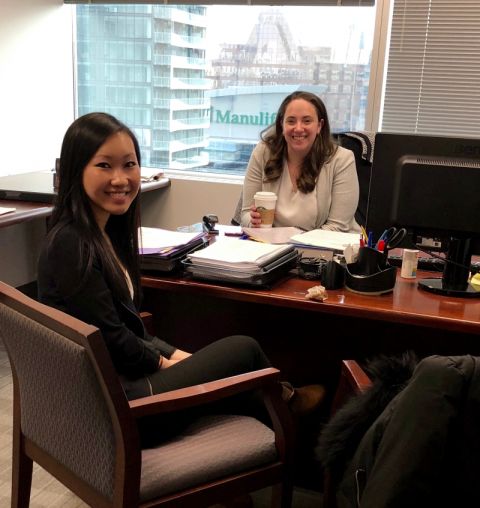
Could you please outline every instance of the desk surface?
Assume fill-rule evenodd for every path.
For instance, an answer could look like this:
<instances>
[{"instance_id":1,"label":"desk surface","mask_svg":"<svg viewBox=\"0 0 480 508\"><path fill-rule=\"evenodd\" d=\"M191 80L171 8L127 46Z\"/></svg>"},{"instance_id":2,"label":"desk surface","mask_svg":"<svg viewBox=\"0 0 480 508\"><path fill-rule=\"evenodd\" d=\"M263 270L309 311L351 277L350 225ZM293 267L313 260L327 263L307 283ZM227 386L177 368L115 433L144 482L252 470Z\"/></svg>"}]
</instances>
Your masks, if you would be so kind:
<instances>
[{"instance_id":1,"label":"desk surface","mask_svg":"<svg viewBox=\"0 0 480 508\"><path fill-rule=\"evenodd\" d=\"M145 275L142 279L142 286L168 291L219 297L233 300L300 309L307 311L328 313L340 316L346 316L425 327L475 334L480 334L480 299L465 299L440 296L418 289L416 283L420 278L431 277L432 273L419 271L417 279L403 279L398 274L394 292L379 296L370 296L355 294L345 289L328 291L328 299L323 302L307 301L305 297L307 289L315 285L313 282L294 277L284 280L269 290L218 285L213 283L197 281L190 278Z\"/></svg>"},{"instance_id":2,"label":"desk surface","mask_svg":"<svg viewBox=\"0 0 480 508\"><path fill-rule=\"evenodd\" d=\"M13 208L17 209L13 212L10 212L6 214L0 215L0 228L9 226L36 219L50 216L53 209L53 205L36 202L28 202L16 200L0 200L0 207ZM170 185L170 181L166 176L151 182L144 182L141 186L141 193L146 192L161 188L167 187Z\"/></svg>"}]
</instances>

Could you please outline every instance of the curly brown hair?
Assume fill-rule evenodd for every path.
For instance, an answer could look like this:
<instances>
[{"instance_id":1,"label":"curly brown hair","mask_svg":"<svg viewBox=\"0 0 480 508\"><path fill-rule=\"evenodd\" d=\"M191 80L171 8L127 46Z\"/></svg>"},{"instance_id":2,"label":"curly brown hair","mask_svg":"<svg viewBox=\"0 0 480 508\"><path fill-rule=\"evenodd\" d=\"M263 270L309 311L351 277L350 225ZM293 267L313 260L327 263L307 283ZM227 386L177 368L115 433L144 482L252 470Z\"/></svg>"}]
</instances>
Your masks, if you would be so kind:
<instances>
[{"instance_id":1,"label":"curly brown hair","mask_svg":"<svg viewBox=\"0 0 480 508\"><path fill-rule=\"evenodd\" d=\"M331 136L330 127L326 108L322 100L315 94L304 91L295 91L286 97L281 104L277 113L275 123L262 131L261 138L269 147L271 155L265 167L265 181L273 181L281 176L285 159L287 155L287 144L283 135L283 123L286 109L289 103L294 100L303 99L312 104L316 110L319 121L323 120L323 125L319 135L317 135L310 151L303 160L301 171L297 181L297 188L304 193L308 193L314 190L318 176L324 164L335 154L337 147Z\"/></svg>"}]
</instances>

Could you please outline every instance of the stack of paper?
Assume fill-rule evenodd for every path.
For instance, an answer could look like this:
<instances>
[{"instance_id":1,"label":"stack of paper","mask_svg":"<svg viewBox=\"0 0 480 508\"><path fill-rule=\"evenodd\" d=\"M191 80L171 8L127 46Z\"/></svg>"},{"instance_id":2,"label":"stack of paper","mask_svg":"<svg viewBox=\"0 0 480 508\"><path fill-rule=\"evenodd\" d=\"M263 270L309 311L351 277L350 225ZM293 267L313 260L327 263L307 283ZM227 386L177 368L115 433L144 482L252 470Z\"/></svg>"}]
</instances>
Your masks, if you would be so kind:
<instances>
[{"instance_id":1,"label":"stack of paper","mask_svg":"<svg viewBox=\"0 0 480 508\"><path fill-rule=\"evenodd\" d=\"M206 235L202 232L184 232L172 231L159 228L141 227L139 230L139 250L140 254L150 254L171 255L189 244L193 244Z\"/></svg>"},{"instance_id":2,"label":"stack of paper","mask_svg":"<svg viewBox=\"0 0 480 508\"><path fill-rule=\"evenodd\" d=\"M294 245L275 245L244 240L226 237L220 241L216 242L201 250L192 253L187 256L191 263L198 266L221 269L226 269L230 271L252 273L260 273L265 266L289 252L294 250Z\"/></svg>"},{"instance_id":3,"label":"stack of paper","mask_svg":"<svg viewBox=\"0 0 480 508\"><path fill-rule=\"evenodd\" d=\"M292 236L302 233L302 230L296 227L283 227L261 228L244 227L243 232L252 240L274 244L285 244L289 242Z\"/></svg>"},{"instance_id":4,"label":"stack of paper","mask_svg":"<svg viewBox=\"0 0 480 508\"><path fill-rule=\"evenodd\" d=\"M360 233L348 233L317 229L307 232L292 236L290 242L297 246L309 246L343 252L346 247L350 245L358 245L359 243Z\"/></svg>"}]
</instances>

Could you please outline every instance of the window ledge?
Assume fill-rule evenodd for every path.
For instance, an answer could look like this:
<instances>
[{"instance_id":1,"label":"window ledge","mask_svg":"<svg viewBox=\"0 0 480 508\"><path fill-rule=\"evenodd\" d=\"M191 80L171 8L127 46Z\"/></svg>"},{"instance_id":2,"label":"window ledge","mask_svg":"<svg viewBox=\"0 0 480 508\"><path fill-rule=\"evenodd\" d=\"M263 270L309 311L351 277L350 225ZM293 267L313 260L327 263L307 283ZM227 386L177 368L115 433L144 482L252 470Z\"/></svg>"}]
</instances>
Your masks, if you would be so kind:
<instances>
[{"instance_id":1,"label":"window ledge","mask_svg":"<svg viewBox=\"0 0 480 508\"><path fill-rule=\"evenodd\" d=\"M231 175L224 173L207 173L181 170L170 170L166 169L164 172L165 176L172 179L177 179L217 183L230 183L239 185L243 185L244 177L243 175Z\"/></svg>"}]
</instances>

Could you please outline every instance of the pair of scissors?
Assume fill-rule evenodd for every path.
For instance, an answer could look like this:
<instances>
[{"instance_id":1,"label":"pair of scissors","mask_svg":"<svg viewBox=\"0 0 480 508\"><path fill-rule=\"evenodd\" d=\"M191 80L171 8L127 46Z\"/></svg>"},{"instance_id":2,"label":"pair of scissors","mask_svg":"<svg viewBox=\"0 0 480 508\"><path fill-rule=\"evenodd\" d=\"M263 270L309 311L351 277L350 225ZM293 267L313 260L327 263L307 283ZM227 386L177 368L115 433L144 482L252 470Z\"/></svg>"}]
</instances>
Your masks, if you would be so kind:
<instances>
[{"instance_id":1,"label":"pair of scissors","mask_svg":"<svg viewBox=\"0 0 480 508\"><path fill-rule=\"evenodd\" d=\"M391 227L384 231L379 240L384 240L385 244L385 249L389 250L394 248L398 246L403 240L406 236L407 232L405 228L401 228L397 229L396 227Z\"/></svg>"}]
</instances>

